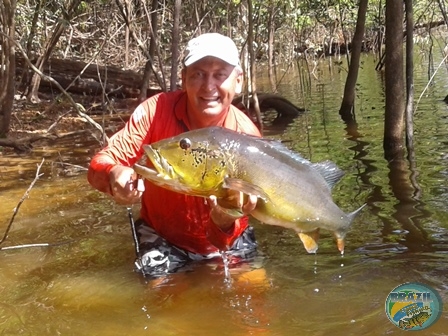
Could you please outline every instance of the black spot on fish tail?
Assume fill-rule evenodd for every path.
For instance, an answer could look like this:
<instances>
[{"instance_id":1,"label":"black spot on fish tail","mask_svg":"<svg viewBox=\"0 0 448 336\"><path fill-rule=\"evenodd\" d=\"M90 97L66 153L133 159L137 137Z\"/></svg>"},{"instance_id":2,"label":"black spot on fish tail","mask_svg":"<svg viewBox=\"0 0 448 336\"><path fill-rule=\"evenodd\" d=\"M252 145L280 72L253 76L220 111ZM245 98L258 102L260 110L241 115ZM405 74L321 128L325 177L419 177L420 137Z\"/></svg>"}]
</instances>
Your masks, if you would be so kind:
<instances>
[{"instance_id":1,"label":"black spot on fish tail","mask_svg":"<svg viewBox=\"0 0 448 336\"><path fill-rule=\"evenodd\" d=\"M319 173L325 180L330 189L332 189L336 183L338 183L340 179L344 176L345 173L333 162L329 161L322 161L324 162L314 163L311 164L314 169L319 172Z\"/></svg>"}]
</instances>

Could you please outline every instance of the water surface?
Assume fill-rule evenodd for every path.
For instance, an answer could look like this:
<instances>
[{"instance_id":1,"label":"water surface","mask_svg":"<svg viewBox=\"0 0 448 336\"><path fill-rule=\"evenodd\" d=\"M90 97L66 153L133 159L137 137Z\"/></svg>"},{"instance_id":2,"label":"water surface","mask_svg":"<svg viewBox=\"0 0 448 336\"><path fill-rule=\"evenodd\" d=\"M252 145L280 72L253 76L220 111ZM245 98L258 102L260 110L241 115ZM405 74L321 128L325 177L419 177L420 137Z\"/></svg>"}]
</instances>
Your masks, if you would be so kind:
<instances>
[{"instance_id":1,"label":"water surface","mask_svg":"<svg viewBox=\"0 0 448 336\"><path fill-rule=\"evenodd\" d=\"M390 323L384 311L386 296L397 286L406 282L423 282L438 291L447 307L448 301L448 175L447 106L441 101L448 92L448 77L445 69L440 71L420 102L415 118L415 162L411 165L406 160L385 161L382 150L384 103L382 77L374 69L374 57L364 57L359 77L356 111L358 135L349 134L338 113L346 75L331 57L320 62L315 76L304 86L300 70L284 67L286 74L279 88L280 93L308 112L284 125L272 125L273 114L265 114L266 136L278 139L312 161L333 160L347 173L334 190L335 202L346 211L352 211L364 203L368 203L347 235L345 256L340 256L330 233L323 232L317 255L308 255L294 232L284 228L262 225L254 221L261 254L253 263L232 272L230 285L226 283L222 261L196 265L188 272L167 276L162 282L147 281L133 271L134 250L126 208L116 205L106 196L90 188L84 172L60 164L64 162L85 167L98 147L94 140L84 137L61 141L48 148L36 148L32 156L7 155L0 158L0 233L4 232L18 203L34 177L36 166L45 157L41 177L19 209L8 238L1 246L42 243L62 244L56 246L0 251L0 329L2 335L351 335L400 335L406 333ZM424 59L416 67L416 98L422 92L428 81ZM426 335L448 335L448 317L446 308L440 320L426 331ZM268 91L267 80L261 76L259 87ZM137 217L138 205L132 210Z\"/></svg>"}]
</instances>

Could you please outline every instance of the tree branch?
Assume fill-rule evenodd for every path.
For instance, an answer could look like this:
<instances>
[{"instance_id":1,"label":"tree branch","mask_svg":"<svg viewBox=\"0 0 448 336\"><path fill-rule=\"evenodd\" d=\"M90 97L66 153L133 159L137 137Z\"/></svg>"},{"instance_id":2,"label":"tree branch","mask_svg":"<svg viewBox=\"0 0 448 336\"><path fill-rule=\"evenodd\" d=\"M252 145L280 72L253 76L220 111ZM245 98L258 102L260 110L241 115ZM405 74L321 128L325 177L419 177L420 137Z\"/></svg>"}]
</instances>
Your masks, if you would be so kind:
<instances>
[{"instance_id":1,"label":"tree branch","mask_svg":"<svg viewBox=\"0 0 448 336\"><path fill-rule=\"evenodd\" d=\"M24 201L26 197L28 197L29 193L40 176L44 175L43 174L39 174L41 168L45 160L44 157L41 162L37 167L37 169L34 180L33 180L28 188L20 200L18 204L15 208L13 214L13 215L7 227L2 239L0 240L0 244L2 244L6 239L14 221L15 217L16 216L18 212L20 207Z\"/></svg>"},{"instance_id":2,"label":"tree branch","mask_svg":"<svg viewBox=\"0 0 448 336\"><path fill-rule=\"evenodd\" d=\"M55 80L50 76L48 76L43 73L37 68L32 63L27 56L21 45L14 40L9 38L8 36L1 32L0 34L10 39L21 52L25 60L32 70L38 74L39 76L55 85L61 92L69 101L74 108L78 115L85 119L92 125L100 131L102 136L103 142L109 140L103 128L89 116L85 113L85 109L82 105L75 102L70 94ZM103 145L103 143L99 142Z\"/></svg>"}]
</instances>

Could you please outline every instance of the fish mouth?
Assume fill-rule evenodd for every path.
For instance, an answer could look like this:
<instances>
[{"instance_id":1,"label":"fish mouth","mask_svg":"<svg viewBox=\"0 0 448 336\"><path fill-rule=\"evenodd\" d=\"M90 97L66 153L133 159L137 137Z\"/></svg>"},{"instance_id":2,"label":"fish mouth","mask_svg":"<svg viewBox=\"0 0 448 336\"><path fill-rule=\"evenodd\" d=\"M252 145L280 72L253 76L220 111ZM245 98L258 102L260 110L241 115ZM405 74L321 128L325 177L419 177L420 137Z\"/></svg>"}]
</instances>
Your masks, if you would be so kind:
<instances>
[{"instance_id":1,"label":"fish mouth","mask_svg":"<svg viewBox=\"0 0 448 336\"><path fill-rule=\"evenodd\" d=\"M144 150L147 155L153 164L157 171L159 176L163 177L165 179L174 179L178 177L178 176L175 172L173 167L169 164L167 160L160 155L158 151L153 148L149 145L145 145Z\"/></svg>"}]
</instances>

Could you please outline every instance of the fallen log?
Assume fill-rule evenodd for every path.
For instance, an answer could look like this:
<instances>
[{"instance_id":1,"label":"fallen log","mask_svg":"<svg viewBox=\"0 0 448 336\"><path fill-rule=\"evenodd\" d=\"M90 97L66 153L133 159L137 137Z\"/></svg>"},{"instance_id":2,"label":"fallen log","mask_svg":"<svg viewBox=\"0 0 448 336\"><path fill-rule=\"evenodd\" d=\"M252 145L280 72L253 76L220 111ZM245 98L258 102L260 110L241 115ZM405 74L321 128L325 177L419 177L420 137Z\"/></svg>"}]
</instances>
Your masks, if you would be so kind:
<instances>
[{"instance_id":1,"label":"fallen log","mask_svg":"<svg viewBox=\"0 0 448 336\"><path fill-rule=\"evenodd\" d=\"M257 93L257 96L261 112L266 112L270 110L273 110L277 112L277 118L295 117L305 112L305 109L297 107L297 106L287 99L279 95L270 93ZM253 106L253 98L249 96L249 100L242 95L234 98L231 103L250 116L254 117Z\"/></svg>"},{"instance_id":2,"label":"fallen log","mask_svg":"<svg viewBox=\"0 0 448 336\"><path fill-rule=\"evenodd\" d=\"M96 64L88 64L82 61L67 59L57 59L53 58L48 61L43 70L43 73L55 79L68 92L87 95L102 95L103 93L110 96L122 98L137 98L140 93L140 87L143 79L142 75L137 72L130 70L125 70L115 66L104 66ZM23 73L26 63L24 59L21 55L17 55L16 64L16 77L26 75L32 77L32 72L29 68L28 73ZM55 89L53 84L46 80L42 80L41 84L40 91ZM147 92L148 96L161 91L159 88L150 87ZM36 60L30 60L34 63Z\"/></svg>"}]
</instances>

